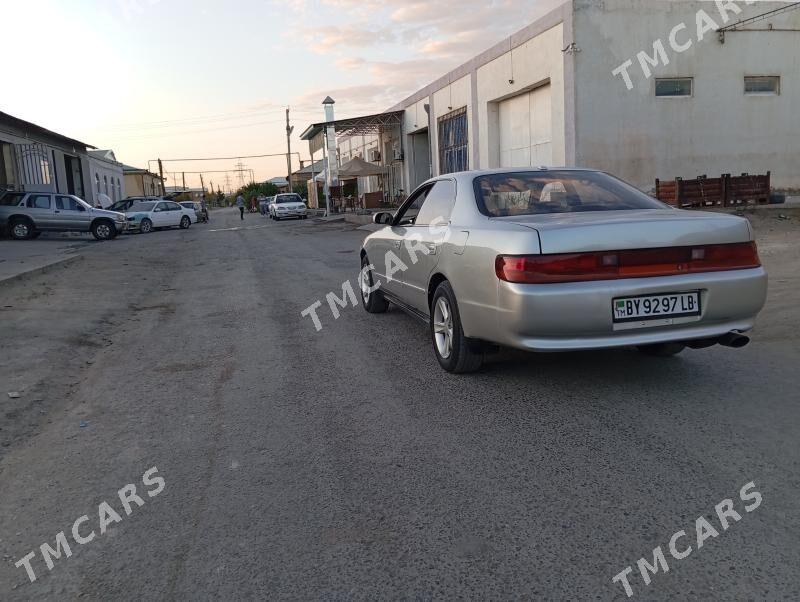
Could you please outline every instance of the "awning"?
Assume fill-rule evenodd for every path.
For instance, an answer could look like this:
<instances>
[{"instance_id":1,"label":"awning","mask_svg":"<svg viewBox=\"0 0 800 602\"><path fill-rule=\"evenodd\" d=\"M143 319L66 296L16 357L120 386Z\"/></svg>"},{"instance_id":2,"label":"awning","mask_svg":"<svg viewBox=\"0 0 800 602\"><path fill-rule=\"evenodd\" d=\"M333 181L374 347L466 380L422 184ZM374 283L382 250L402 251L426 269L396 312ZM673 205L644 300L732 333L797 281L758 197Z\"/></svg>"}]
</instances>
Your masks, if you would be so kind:
<instances>
[{"instance_id":1,"label":"awning","mask_svg":"<svg viewBox=\"0 0 800 602\"><path fill-rule=\"evenodd\" d=\"M377 134L390 130L402 124L403 110L338 120L330 122L321 122L310 125L300 136L301 140L312 140L312 147L315 151L320 149L322 140L325 130L328 126L333 126L336 134L342 136Z\"/></svg>"},{"instance_id":2,"label":"awning","mask_svg":"<svg viewBox=\"0 0 800 602\"><path fill-rule=\"evenodd\" d=\"M384 167L369 163L358 157L356 157L344 164L339 169L339 178L365 177L385 175L387 171Z\"/></svg>"}]
</instances>

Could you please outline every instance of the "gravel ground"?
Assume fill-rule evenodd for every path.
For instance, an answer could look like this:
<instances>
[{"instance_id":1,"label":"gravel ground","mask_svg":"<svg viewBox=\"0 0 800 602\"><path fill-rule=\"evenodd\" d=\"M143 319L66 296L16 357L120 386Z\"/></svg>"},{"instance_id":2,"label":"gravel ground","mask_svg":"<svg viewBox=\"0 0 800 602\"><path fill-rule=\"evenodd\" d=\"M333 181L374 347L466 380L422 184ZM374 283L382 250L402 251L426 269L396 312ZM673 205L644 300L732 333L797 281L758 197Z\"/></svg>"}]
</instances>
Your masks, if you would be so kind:
<instances>
[{"instance_id":1,"label":"gravel ground","mask_svg":"<svg viewBox=\"0 0 800 602\"><path fill-rule=\"evenodd\" d=\"M751 216L771 279L770 299L749 347L739 350L716 347L661 361L628 350L536 356L507 350L491 358L483 373L449 376L436 365L424 326L397 310L376 317L351 306L335 321L325 312L319 334L300 311L357 274L360 233L347 224L280 223L225 209L212 214L212 223L183 230L125 237L87 249L83 262L0 290L0 599L292 599L625 599L624 589L611 578L630 565L634 596L644 599L800 599L800 527L798 493L800 478L797 308L800 217L766 212ZM635 563L661 545L671 569L645 585ZM63 530L72 550L47 569L40 548ZM714 506L729 497L742 518L723 531ZM693 546L692 554L677 562L667 552L671 536L682 528L688 535L678 547ZM763 500L748 514L738 491L752 480ZM694 526L701 515L719 532L697 549ZM129 483L143 499L126 513L117 491ZM34 584L14 563L33 550ZM165 480L162 492L150 481L142 476L153 466ZM94 540L79 546L72 537L73 523L86 514L78 534Z\"/></svg>"}]
</instances>

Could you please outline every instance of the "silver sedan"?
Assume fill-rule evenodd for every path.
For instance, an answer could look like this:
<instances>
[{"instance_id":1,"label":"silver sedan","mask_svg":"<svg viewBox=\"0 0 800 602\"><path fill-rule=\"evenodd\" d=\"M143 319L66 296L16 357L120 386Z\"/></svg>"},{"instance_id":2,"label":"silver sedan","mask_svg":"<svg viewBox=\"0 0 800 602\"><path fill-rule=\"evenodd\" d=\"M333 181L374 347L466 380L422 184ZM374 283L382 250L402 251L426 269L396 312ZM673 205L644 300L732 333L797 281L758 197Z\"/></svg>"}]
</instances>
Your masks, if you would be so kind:
<instances>
[{"instance_id":1,"label":"silver sedan","mask_svg":"<svg viewBox=\"0 0 800 602\"><path fill-rule=\"evenodd\" d=\"M750 341L743 333L751 330L766 298L767 275L760 262L750 226L745 219L725 214L680 210L669 207L609 174L588 169L524 169L454 173L428 181L415 191L395 214L379 213L373 219L385 227L365 238L361 252L361 296L367 312L382 313L392 303L429 324L435 356L445 370L458 373L478 370L486 353L502 346L540 352L635 347L648 354L662 357L718 344L740 348Z\"/></svg>"}]
</instances>

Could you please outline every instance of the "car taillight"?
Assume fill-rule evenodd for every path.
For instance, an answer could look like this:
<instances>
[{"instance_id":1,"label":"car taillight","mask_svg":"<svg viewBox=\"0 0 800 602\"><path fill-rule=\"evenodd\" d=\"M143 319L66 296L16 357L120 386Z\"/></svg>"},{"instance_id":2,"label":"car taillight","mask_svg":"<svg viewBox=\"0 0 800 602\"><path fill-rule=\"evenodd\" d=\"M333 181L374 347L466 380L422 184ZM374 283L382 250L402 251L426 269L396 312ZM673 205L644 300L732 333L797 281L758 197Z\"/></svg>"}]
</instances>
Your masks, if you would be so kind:
<instances>
[{"instance_id":1,"label":"car taillight","mask_svg":"<svg viewBox=\"0 0 800 602\"><path fill-rule=\"evenodd\" d=\"M651 277L753 268L761 266L755 242L682 247L545 255L497 256L494 269L498 278L511 283L540 284Z\"/></svg>"}]
</instances>

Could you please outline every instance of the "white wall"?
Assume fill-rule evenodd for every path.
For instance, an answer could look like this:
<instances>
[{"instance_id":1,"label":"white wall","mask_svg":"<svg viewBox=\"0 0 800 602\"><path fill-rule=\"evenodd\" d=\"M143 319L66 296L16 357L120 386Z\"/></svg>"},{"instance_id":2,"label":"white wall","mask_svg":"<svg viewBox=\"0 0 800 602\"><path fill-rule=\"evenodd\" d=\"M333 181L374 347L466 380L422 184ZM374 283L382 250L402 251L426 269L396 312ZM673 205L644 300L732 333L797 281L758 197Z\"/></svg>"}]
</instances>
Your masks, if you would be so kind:
<instances>
[{"instance_id":1,"label":"white wall","mask_svg":"<svg viewBox=\"0 0 800 602\"><path fill-rule=\"evenodd\" d=\"M559 23L541 34L510 50L477 70L477 104L479 128L479 152L480 168L492 168L500 166L499 147L499 102L549 82L551 88L552 151L553 165L563 166L566 162L566 150L564 56L562 50L565 44L563 23Z\"/></svg>"},{"instance_id":2,"label":"white wall","mask_svg":"<svg viewBox=\"0 0 800 602\"><path fill-rule=\"evenodd\" d=\"M646 190L654 187L654 179L692 178L705 173L710 177L726 173L764 173L771 169L774 186L800 188L800 32L731 32L721 45L715 32L707 33L702 41L697 40L696 13L702 8L721 26L725 24L713 2L653 2L646 0L575 0L574 31L581 52L576 55L576 161L579 165L607 170ZM655 98L655 77L694 77L693 98ZM781 75L781 96L757 97L743 95L744 75ZM653 67L653 77L645 79L635 55L643 49L653 55L653 41L662 38L670 64ZM800 29L800 11L795 11L749 26ZM787 4L779 2L759 2L751 6L738 2L744 11L728 22L757 15ZM678 54L669 45L670 30L683 21L688 27L677 36L679 45L691 39L694 46ZM628 59L635 61L630 71L634 88L629 91L620 77L614 77L611 71Z\"/></svg>"},{"instance_id":3,"label":"white wall","mask_svg":"<svg viewBox=\"0 0 800 602\"><path fill-rule=\"evenodd\" d=\"M86 201L93 205L99 204L96 177L98 177L100 182L100 192L109 196L113 202L125 198L125 186L123 173L121 165L107 162L94 157L90 155L88 163L89 179L86 183ZM120 182L121 194L112 186L112 182L116 183L118 181ZM105 181L108 180L108 192L106 192Z\"/></svg>"}]
</instances>

